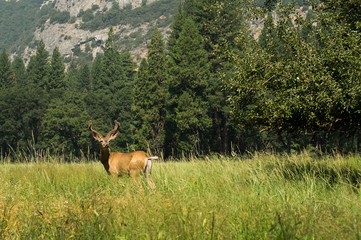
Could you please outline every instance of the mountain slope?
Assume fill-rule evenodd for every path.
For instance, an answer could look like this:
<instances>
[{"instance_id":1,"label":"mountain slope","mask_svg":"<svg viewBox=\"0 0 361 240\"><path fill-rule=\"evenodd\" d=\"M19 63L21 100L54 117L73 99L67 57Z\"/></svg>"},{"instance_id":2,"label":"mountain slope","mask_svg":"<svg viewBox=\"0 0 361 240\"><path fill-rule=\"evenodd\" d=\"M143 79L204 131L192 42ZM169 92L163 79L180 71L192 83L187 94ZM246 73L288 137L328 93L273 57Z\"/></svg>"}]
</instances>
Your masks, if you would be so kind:
<instances>
[{"instance_id":1,"label":"mountain slope","mask_svg":"<svg viewBox=\"0 0 361 240\"><path fill-rule=\"evenodd\" d=\"M174 13L179 6L180 0L116 0L112 1L96 0L58 0L52 1L36 0L6 1L0 0L0 28L1 32L0 41L0 50L5 49L13 55L21 55L27 63L34 53L38 42L42 39L45 43L47 50L51 53L54 48L58 47L63 56L69 61L73 59L83 62L90 62L98 53L102 52L102 47L109 30L112 25L118 42L120 51L130 51L138 61L145 55L147 42L150 38L150 33L155 26L161 29L162 33L166 35Z\"/></svg>"}]
</instances>

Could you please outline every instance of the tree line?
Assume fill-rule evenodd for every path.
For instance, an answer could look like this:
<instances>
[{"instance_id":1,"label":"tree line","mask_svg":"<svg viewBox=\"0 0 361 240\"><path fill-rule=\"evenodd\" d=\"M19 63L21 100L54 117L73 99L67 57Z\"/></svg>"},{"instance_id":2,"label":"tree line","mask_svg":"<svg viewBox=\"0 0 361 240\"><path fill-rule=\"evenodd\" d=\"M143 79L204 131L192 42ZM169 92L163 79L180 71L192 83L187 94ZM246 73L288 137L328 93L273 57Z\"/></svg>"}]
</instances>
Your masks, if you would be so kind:
<instances>
[{"instance_id":1,"label":"tree line","mask_svg":"<svg viewBox=\"0 0 361 240\"><path fill-rule=\"evenodd\" d=\"M88 120L93 120L94 129L104 133L111 129L115 119L121 123L119 136L112 145L112 151L144 150L167 157L187 155L199 155L215 152L223 154L258 150L299 151L305 148L327 151L357 151L360 143L360 131L361 31L359 18L361 11L358 3L329 0L314 4L306 18L297 14L292 4L284 5L267 1L270 7L260 8L252 2L243 0L185 0L179 7L174 19L169 37L166 42L157 28L153 31L146 58L137 66L129 53L119 52L113 29L110 28L103 55L98 55L90 65L76 65L72 62L66 72L59 49L55 48L50 57L42 41L38 44L36 53L25 67L22 58L16 57L11 62L5 50L0 55L0 146L3 154L19 149L47 149L52 152L63 152L78 155L92 153L98 149L87 127ZM248 21L255 18L265 18L261 35L255 40L249 28Z\"/></svg>"}]
</instances>

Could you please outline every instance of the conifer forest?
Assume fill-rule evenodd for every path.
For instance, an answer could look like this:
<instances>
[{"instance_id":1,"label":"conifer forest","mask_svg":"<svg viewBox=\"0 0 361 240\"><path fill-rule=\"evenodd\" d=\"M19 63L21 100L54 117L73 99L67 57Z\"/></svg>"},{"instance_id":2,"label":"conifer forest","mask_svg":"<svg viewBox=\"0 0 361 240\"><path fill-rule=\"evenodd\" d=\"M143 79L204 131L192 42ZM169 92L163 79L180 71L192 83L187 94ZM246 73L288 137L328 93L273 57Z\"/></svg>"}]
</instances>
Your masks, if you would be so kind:
<instances>
[{"instance_id":1,"label":"conifer forest","mask_svg":"<svg viewBox=\"0 0 361 240\"><path fill-rule=\"evenodd\" d=\"M258 151L297 152L304 150L328 152L360 152L361 143L361 1L326 0L316 1L301 1L281 4L277 1L267 0L261 7L256 2L245 0L184 0L174 15L169 37L165 38L157 28L153 29L146 58L137 63L128 52L119 51L113 28L109 26L108 38L104 46L104 54L99 54L90 64L66 63L58 48L49 53L43 41L38 42L36 53L27 64L18 56L11 58L6 48L0 54L0 147L2 156L17 151L29 152L41 150L56 154L71 154L76 156L97 154L99 148L88 128L88 121L92 120L95 129L105 133L114 127L114 120L120 121L119 136L112 144L112 150L121 151L144 150L164 157L199 156L212 153L227 154ZM256 38L249 24L258 19L263 21L263 28ZM299 9L307 9L306 14L301 16Z\"/></svg>"}]
</instances>

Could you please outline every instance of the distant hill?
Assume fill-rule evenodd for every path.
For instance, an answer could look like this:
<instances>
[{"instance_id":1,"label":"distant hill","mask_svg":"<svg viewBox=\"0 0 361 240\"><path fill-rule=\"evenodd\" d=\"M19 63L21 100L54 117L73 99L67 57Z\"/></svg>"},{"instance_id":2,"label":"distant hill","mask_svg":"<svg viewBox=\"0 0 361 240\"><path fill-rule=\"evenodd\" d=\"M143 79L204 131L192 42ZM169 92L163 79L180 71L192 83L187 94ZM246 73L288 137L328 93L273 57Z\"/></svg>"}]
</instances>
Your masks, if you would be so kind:
<instances>
[{"instance_id":1,"label":"distant hill","mask_svg":"<svg viewBox=\"0 0 361 240\"><path fill-rule=\"evenodd\" d=\"M83 63L91 61L97 54L102 52L102 46L107 37L109 27L112 25L121 51L130 51L137 61L146 55L147 40L149 41L152 29L157 26L166 37L174 13L182 0L115 0L111 1L97 0L56 0L52 1L36 0L30 0L8 1L0 0L0 50L6 49L12 55L22 56L26 63L35 51L38 43L41 39L45 42L46 48L50 53L57 46L67 61L75 59Z\"/></svg>"},{"instance_id":2,"label":"distant hill","mask_svg":"<svg viewBox=\"0 0 361 240\"><path fill-rule=\"evenodd\" d=\"M168 35L173 16L182 0L0 0L0 51L6 49L12 56L17 55L22 56L26 64L35 52L38 42L42 39L45 43L47 49L50 53L57 46L67 62L75 60L81 63L88 63L93 60L98 53L102 53L102 48L107 37L109 27L113 26L115 35L118 41L120 51L129 51L137 61L146 56L147 47L152 29L156 26L160 29L164 37ZM263 20L251 23L252 31L256 38L263 25ZM263 7L269 1L265 0L255 0L256 5ZM302 5L305 0L298 0L295 4ZM284 4L290 4L293 0L284 0Z\"/></svg>"}]
</instances>

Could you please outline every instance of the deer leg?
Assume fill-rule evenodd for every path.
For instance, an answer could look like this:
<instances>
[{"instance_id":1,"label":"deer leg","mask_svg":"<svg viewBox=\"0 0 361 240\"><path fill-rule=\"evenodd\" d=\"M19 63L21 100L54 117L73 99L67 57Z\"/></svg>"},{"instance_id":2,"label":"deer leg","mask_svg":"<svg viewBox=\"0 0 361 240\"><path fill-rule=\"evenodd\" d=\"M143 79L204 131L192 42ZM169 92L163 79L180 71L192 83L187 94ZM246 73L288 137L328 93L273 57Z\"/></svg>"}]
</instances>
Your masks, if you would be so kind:
<instances>
[{"instance_id":1,"label":"deer leg","mask_svg":"<svg viewBox=\"0 0 361 240\"><path fill-rule=\"evenodd\" d=\"M153 192L154 191L156 190L156 187L152 179L152 176L150 174L146 173L145 172L145 177L149 186Z\"/></svg>"},{"instance_id":2,"label":"deer leg","mask_svg":"<svg viewBox=\"0 0 361 240\"><path fill-rule=\"evenodd\" d=\"M140 173L138 169L130 169L129 172L129 174L133 181L136 185L140 186L139 177L140 177Z\"/></svg>"}]
</instances>

